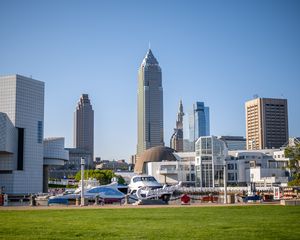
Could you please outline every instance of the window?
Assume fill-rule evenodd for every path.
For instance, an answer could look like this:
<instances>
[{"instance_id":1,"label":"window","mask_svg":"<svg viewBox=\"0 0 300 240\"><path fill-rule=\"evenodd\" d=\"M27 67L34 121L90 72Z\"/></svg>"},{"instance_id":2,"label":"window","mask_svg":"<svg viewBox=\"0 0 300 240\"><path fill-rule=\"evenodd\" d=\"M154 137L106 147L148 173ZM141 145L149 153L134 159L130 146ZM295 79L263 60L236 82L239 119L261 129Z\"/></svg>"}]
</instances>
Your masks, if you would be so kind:
<instances>
[{"instance_id":1,"label":"window","mask_svg":"<svg viewBox=\"0 0 300 240\"><path fill-rule=\"evenodd\" d=\"M169 171L167 170L171 171L175 171L176 169L176 165L161 165L160 169L163 170Z\"/></svg>"},{"instance_id":2,"label":"window","mask_svg":"<svg viewBox=\"0 0 300 240\"><path fill-rule=\"evenodd\" d=\"M233 173L228 173L228 181L234 181L235 179L235 174Z\"/></svg>"},{"instance_id":3,"label":"window","mask_svg":"<svg viewBox=\"0 0 300 240\"><path fill-rule=\"evenodd\" d=\"M43 139L43 123L42 121L38 121L37 137L37 141L38 143L42 143Z\"/></svg>"},{"instance_id":4,"label":"window","mask_svg":"<svg viewBox=\"0 0 300 240\"><path fill-rule=\"evenodd\" d=\"M88 191L90 193L101 193L105 192L105 189L103 188L94 188Z\"/></svg>"},{"instance_id":5,"label":"window","mask_svg":"<svg viewBox=\"0 0 300 240\"><path fill-rule=\"evenodd\" d=\"M228 164L228 170L233 170L234 168L234 164Z\"/></svg>"}]
</instances>

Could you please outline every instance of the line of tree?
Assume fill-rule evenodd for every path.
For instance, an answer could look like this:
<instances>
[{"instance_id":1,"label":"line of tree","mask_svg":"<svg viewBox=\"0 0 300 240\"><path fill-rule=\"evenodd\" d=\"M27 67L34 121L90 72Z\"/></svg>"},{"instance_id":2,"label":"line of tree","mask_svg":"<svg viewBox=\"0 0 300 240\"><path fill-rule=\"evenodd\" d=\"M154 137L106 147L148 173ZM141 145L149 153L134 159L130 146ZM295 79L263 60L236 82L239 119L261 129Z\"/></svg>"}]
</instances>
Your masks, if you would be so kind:
<instances>
[{"instance_id":1,"label":"line of tree","mask_svg":"<svg viewBox=\"0 0 300 240\"><path fill-rule=\"evenodd\" d=\"M287 147L285 150L285 157L289 158L288 167L290 169L292 176L292 180L287 184L290 186L300 186L300 144L296 144L296 146L292 147Z\"/></svg>"},{"instance_id":2,"label":"line of tree","mask_svg":"<svg viewBox=\"0 0 300 240\"><path fill-rule=\"evenodd\" d=\"M125 182L124 178L122 176L118 175L117 175L111 170L101 170L98 169L94 170L85 170L84 173L84 179L86 180L90 178L93 178L98 180L101 185L105 185L111 183L111 179L115 177L118 179L118 183L120 184L124 184ZM81 180L81 171L80 171L76 173L75 178L77 181Z\"/></svg>"}]
</instances>

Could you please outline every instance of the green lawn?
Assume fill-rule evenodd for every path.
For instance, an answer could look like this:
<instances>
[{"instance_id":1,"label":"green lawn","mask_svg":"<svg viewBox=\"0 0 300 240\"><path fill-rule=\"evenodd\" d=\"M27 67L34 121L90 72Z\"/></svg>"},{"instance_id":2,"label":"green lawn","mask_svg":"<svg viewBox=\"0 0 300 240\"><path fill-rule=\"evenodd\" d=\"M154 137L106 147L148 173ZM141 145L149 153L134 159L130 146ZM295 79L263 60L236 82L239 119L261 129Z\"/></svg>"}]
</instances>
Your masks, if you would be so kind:
<instances>
[{"instance_id":1,"label":"green lawn","mask_svg":"<svg viewBox=\"0 0 300 240\"><path fill-rule=\"evenodd\" d=\"M0 211L0 239L89 239L207 239L233 239L237 240L246 239L300 239L300 207L276 206L242 206L238 207L211 207L153 208L93 209L40 210L14 211Z\"/></svg>"}]
</instances>

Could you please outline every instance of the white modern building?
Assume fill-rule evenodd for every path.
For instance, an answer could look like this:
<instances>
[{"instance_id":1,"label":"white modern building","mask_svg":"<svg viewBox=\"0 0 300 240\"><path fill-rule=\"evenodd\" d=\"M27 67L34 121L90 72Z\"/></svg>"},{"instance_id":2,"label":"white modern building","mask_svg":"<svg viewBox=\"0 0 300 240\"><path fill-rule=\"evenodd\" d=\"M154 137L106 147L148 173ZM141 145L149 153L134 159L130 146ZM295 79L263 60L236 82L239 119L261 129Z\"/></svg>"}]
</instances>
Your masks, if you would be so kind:
<instances>
[{"instance_id":1,"label":"white modern building","mask_svg":"<svg viewBox=\"0 0 300 240\"><path fill-rule=\"evenodd\" d=\"M263 150L251 150L229 151L228 156L226 160L228 176L227 178L228 184L245 186L252 182L256 183L259 186L268 186L276 184L281 184L287 183L288 179L289 173L286 168L288 163L288 159L284 157L284 150L276 149L267 149Z\"/></svg>"},{"instance_id":2,"label":"white modern building","mask_svg":"<svg viewBox=\"0 0 300 240\"><path fill-rule=\"evenodd\" d=\"M205 136L198 139L195 144L196 156L195 160L196 174L196 186L205 187L221 187L224 183L223 179L224 173L225 160L227 156L227 148L225 142L221 140L214 136Z\"/></svg>"},{"instance_id":3,"label":"white modern building","mask_svg":"<svg viewBox=\"0 0 300 240\"><path fill-rule=\"evenodd\" d=\"M49 167L54 166L63 166L69 159L69 151L65 150L65 146L64 145L65 139L62 137L51 137L53 138L48 138L44 139L43 143L44 147L44 155L43 182L43 192L47 192L48 190L49 169Z\"/></svg>"},{"instance_id":4,"label":"white modern building","mask_svg":"<svg viewBox=\"0 0 300 240\"><path fill-rule=\"evenodd\" d=\"M177 184L181 181L184 186L195 186L195 166L194 162L195 156L195 152L175 152L173 153L177 160L173 161L169 161L149 162L146 163L146 174L156 177L157 181L163 184L170 184L168 185Z\"/></svg>"},{"instance_id":5,"label":"white modern building","mask_svg":"<svg viewBox=\"0 0 300 240\"><path fill-rule=\"evenodd\" d=\"M8 193L33 193L42 192L43 188L43 137L44 115L44 83L33 79L18 75L0 76L0 186Z\"/></svg>"}]
</instances>

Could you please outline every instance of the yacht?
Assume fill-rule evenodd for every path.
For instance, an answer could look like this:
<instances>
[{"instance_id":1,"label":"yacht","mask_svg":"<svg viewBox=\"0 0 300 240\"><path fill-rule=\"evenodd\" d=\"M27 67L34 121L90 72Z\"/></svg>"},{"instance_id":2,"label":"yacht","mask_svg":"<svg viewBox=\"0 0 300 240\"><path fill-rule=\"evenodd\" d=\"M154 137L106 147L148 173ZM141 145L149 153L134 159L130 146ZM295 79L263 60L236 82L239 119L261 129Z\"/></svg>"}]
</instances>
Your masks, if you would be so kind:
<instances>
[{"instance_id":1,"label":"yacht","mask_svg":"<svg viewBox=\"0 0 300 240\"><path fill-rule=\"evenodd\" d=\"M139 188L143 187L147 187L151 189L153 189L162 188L163 186L159 183L157 181L153 176L147 175L136 175L132 177L129 186L128 184L130 194L134 194Z\"/></svg>"}]
</instances>

